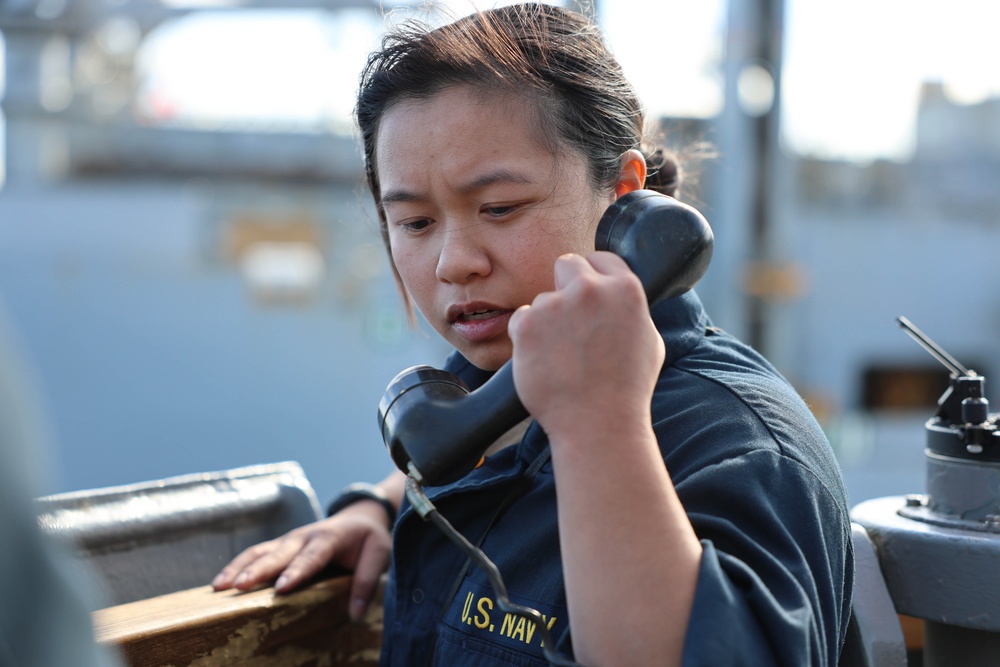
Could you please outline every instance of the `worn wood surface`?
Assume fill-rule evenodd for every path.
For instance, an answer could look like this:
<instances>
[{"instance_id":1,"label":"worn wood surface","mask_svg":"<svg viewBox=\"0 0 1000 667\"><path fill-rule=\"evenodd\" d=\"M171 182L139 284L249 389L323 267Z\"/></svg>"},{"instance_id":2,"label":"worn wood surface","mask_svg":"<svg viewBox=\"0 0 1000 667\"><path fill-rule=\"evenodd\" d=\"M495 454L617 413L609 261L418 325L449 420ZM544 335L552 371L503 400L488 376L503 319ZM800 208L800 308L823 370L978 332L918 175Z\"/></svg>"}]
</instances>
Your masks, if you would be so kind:
<instances>
[{"instance_id":1,"label":"worn wood surface","mask_svg":"<svg viewBox=\"0 0 1000 667\"><path fill-rule=\"evenodd\" d=\"M382 629L381 599L375 602L363 623L351 623L346 613L351 577L338 577L320 581L292 594L278 595L270 588L244 593L232 591L215 592L206 586L108 608L94 613L93 620L98 641L119 647L130 667L335 667L342 665L358 666L377 665Z\"/></svg>"}]
</instances>

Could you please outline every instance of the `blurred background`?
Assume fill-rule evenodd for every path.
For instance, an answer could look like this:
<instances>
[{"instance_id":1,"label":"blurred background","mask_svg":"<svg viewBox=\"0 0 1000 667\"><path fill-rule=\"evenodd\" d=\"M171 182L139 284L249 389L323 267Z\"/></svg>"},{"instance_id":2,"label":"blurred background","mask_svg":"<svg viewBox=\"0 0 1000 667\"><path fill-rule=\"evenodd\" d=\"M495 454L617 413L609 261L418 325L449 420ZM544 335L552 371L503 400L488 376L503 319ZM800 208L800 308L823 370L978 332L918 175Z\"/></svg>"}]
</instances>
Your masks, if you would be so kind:
<instances>
[{"instance_id":1,"label":"blurred background","mask_svg":"<svg viewBox=\"0 0 1000 667\"><path fill-rule=\"evenodd\" d=\"M0 0L0 304L16 335L49 428L50 474L44 493L80 490L283 460L299 461L323 502L349 481L380 479L391 468L376 428L376 404L393 375L412 364L440 365L448 351L427 326L409 329L379 240L350 114L360 68L388 21L416 15L433 22L472 11L468 0L426 6L348 0ZM924 490L923 425L947 385L947 370L901 331L894 318L905 315L962 363L987 376L1000 370L1000 147L1000 5L992 0L843 0L832 4L799 0L595 0L562 3L594 14L669 144L683 148L709 142L717 157L694 164L698 184L687 192L716 228L716 258L698 290L717 323L760 348L805 396L833 443L845 472L851 502Z\"/></svg>"}]
</instances>

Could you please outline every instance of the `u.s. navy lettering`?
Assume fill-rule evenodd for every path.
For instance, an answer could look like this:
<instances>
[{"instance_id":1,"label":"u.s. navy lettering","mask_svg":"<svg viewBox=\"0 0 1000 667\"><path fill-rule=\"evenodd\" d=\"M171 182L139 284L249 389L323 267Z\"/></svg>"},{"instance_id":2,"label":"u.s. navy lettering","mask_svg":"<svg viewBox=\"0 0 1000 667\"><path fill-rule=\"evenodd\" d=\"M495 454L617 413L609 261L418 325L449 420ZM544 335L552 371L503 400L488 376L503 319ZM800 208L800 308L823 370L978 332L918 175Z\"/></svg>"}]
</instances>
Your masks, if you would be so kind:
<instances>
[{"instance_id":1,"label":"u.s. navy lettering","mask_svg":"<svg viewBox=\"0 0 1000 667\"><path fill-rule=\"evenodd\" d=\"M497 635L522 642L527 645L531 645L535 635L536 627L535 623L522 616L507 612L496 612L504 614L498 629L493 612L496 608L496 604L493 599L487 596L479 596L472 590L466 592L462 611L461 622ZM542 614L542 619L549 631L558 620L554 615L550 618ZM540 638L536 645L543 646Z\"/></svg>"}]
</instances>

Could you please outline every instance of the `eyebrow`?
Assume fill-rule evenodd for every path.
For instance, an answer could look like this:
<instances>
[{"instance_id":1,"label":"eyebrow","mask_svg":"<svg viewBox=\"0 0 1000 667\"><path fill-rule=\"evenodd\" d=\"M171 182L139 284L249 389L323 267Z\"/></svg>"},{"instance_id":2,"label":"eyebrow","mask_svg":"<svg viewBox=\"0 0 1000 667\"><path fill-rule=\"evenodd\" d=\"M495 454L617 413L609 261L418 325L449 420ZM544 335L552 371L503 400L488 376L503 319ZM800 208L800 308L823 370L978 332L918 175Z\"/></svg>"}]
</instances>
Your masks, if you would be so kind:
<instances>
[{"instance_id":1,"label":"eyebrow","mask_svg":"<svg viewBox=\"0 0 1000 667\"><path fill-rule=\"evenodd\" d=\"M505 168L499 168L482 174L458 187L459 192L466 193L485 188L499 183L532 184L534 180L522 173ZM405 189L399 188L383 192L381 199L382 204L391 203L421 201L425 198L421 195Z\"/></svg>"}]
</instances>

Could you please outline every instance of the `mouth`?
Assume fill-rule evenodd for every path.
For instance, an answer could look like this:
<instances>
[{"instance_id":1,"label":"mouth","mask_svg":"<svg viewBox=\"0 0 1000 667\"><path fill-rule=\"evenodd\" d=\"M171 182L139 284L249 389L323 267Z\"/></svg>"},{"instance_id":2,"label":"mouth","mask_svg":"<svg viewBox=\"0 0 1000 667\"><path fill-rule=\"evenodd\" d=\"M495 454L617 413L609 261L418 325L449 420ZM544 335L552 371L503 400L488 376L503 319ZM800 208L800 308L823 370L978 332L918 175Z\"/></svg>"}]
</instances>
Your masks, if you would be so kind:
<instances>
[{"instance_id":1,"label":"mouth","mask_svg":"<svg viewBox=\"0 0 1000 667\"><path fill-rule=\"evenodd\" d=\"M457 322L471 322L484 320L499 316L508 311L506 311L495 309L487 309L461 314L454 320Z\"/></svg>"},{"instance_id":2,"label":"mouth","mask_svg":"<svg viewBox=\"0 0 1000 667\"><path fill-rule=\"evenodd\" d=\"M500 307L494 304L482 303L469 303L465 304L456 304L448 308L446 315L449 324L477 322L494 318L510 313L511 310Z\"/></svg>"},{"instance_id":3,"label":"mouth","mask_svg":"<svg viewBox=\"0 0 1000 667\"><path fill-rule=\"evenodd\" d=\"M452 331L468 343L483 343L497 339L506 335L507 326L512 310L499 307L494 304L477 303L457 305L448 309L447 319Z\"/></svg>"}]
</instances>

